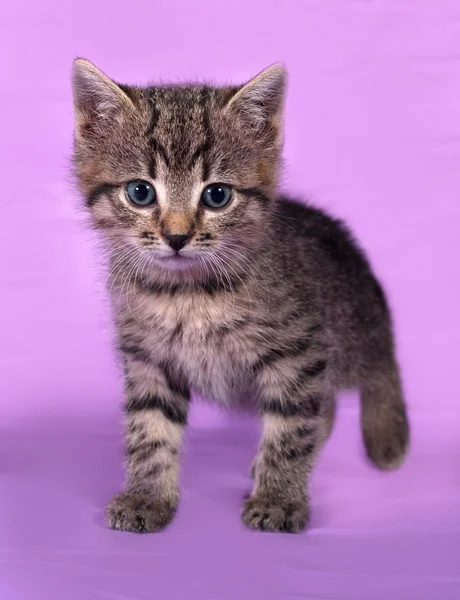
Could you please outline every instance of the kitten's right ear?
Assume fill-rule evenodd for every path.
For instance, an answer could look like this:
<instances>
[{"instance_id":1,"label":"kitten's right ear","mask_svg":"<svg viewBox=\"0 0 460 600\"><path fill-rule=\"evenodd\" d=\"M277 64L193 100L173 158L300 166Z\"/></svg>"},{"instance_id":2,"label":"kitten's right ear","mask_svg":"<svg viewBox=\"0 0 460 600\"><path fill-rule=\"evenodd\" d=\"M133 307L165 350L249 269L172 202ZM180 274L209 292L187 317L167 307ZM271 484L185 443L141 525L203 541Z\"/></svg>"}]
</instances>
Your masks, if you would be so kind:
<instances>
[{"instance_id":1,"label":"kitten's right ear","mask_svg":"<svg viewBox=\"0 0 460 600\"><path fill-rule=\"evenodd\" d=\"M287 75L286 70L282 64L278 63L269 67L260 73L237 91L231 98L227 105L226 109L233 111L240 115L246 122L249 126L257 130L263 128L266 123L270 121L276 126L280 128L282 116Z\"/></svg>"},{"instance_id":2,"label":"kitten's right ear","mask_svg":"<svg viewBox=\"0 0 460 600\"><path fill-rule=\"evenodd\" d=\"M78 58L73 62L72 77L72 82L75 116L75 133L78 140L88 128L95 129L100 124L112 122L125 110L133 110L133 102L121 88L88 60Z\"/></svg>"}]
</instances>

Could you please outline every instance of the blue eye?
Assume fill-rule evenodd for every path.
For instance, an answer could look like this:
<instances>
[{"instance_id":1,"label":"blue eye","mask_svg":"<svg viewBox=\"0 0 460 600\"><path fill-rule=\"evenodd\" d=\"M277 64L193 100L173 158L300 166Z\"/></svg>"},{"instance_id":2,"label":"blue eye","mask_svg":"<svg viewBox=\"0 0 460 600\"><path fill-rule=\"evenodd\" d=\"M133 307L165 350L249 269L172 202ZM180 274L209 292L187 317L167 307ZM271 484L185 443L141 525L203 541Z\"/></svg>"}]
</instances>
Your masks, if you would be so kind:
<instances>
[{"instance_id":1,"label":"blue eye","mask_svg":"<svg viewBox=\"0 0 460 600\"><path fill-rule=\"evenodd\" d=\"M228 186L224 184L219 183L215 183L210 185L206 187L202 193L201 200L204 205L209 208L216 209L222 208L227 205L230 201L232 196L232 189Z\"/></svg>"},{"instance_id":2,"label":"blue eye","mask_svg":"<svg viewBox=\"0 0 460 600\"><path fill-rule=\"evenodd\" d=\"M154 203L156 199L156 193L154 187L148 182L141 180L134 180L136 181L129 182L126 187L126 193L130 201L135 205L144 207L150 205Z\"/></svg>"}]
</instances>

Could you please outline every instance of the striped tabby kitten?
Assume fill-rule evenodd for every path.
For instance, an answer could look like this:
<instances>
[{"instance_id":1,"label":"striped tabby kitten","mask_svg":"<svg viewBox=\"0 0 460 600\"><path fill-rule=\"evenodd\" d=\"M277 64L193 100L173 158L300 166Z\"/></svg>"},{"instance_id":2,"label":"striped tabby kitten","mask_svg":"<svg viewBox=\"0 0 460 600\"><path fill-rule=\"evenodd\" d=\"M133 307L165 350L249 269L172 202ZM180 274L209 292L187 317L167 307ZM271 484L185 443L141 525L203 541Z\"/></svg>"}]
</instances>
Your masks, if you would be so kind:
<instances>
[{"instance_id":1,"label":"striped tabby kitten","mask_svg":"<svg viewBox=\"0 0 460 600\"><path fill-rule=\"evenodd\" d=\"M257 404L264 430L252 470L255 486L243 505L242 520L255 530L297 532L304 529L309 517L308 480L317 455L332 426L337 389L355 387L361 390L361 425L367 455L380 469L394 469L402 462L408 446L409 430L394 347L390 317L384 294L365 257L345 226L317 209L277 196L286 73L281 65L271 66L244 86L216 87L201 85L138 87L116 84L86 60L77 59L72 70L76 121L74 162L77 181L95 225L107 243L111 262L110 290L125 376L126 446L126 490L112 499L106 513L110 528L135 532L151 532L163 529L173 518L179 501L179 454L192 389L226 404L249 391Z\"/></svg>"}]
</instances>

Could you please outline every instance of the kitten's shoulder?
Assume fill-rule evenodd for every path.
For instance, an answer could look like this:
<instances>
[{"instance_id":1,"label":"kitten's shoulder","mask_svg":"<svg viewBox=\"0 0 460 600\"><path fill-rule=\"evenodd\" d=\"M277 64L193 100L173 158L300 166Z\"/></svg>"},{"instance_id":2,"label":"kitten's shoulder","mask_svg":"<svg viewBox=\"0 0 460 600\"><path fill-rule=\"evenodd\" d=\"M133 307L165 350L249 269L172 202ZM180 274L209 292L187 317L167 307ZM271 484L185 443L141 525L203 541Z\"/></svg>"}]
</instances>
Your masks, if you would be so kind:
<instances>
[{"instance_id":1,"label":"kitten's shoulder","mask_svg":"<svg viewBox=\"0 0 460 600\"><path fill-rule=\"evenodd\" d=\"M352 234L344 222L339 219L332 216L325 211L310 204L310 203L283 196L278 199L277 206L275 213L275 222L284 228L290 228L302 233L316 236L329 235L349 238L352 242Z\"/></svg>"},{"instance_id":2,"label":"kitten's shoulder","mask_svg":"<svg viewBox=\"0 0 460 600\"><path fill-rule=\"evenodd\" d=\"M278 199L277 209L274 215L274 223L279 232L284 231L285 235L292 238L293 232L304 239L306 243L314 241L332 258L341 262L346 259L359 262L363 264L368 264L364 253L348 227L343 221L330 215L325 211L313 206L309 203L284 196Z\"/></svg>"},{"instance_id":3,"label":"kitten's shoulder","mask_svg":"<svg viewBox=\"0 0 460 600\"><path fill-rule=\"evenodd\" d=\"M325 211L319 208L314 206L308 202L295 199L285 196L278 198L276 216L286 222L293 221L296 225L301 227L306 225L318 228L336 228L345 230L347 229L344 223L338 219L333 217Z\"/></svg>"}]
</instances>

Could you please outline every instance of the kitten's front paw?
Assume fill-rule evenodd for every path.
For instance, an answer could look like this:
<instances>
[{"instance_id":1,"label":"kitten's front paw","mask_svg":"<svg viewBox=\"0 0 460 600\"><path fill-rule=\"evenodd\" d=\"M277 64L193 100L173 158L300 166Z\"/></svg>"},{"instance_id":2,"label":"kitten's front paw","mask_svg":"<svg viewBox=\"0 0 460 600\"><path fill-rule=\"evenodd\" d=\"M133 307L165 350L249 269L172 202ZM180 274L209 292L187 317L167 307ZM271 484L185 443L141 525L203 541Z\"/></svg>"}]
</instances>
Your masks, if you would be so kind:
<instances>
[{"instance_id":1,"label":"kitten's front paw","mask_svg":"<svg viewBox=\"0 0 460 600\"><path fill-rule=\"evenodd\" d=\"M145 533L158 531L166 527L172 519L176 511L176 506L164 501L157 500L149 492L128 491L117 495L109 502L106 511L106 517L109 528L123 531L139 533Z\"/></svg>"},{"instance_id":2,"label":"kitten's front paw","mask_svg":"<svg viewBox=\"0 0 460 600\"><path fill-rule=\"evenodd\" d=\"M247 499L243 506L242 518L245 525L251 529L263 531L278 532L297 533L305 529L308 518L308 509L306 501L292 502L276 502L267 498L255 496Z\"/></svg>"}]
</instances>

